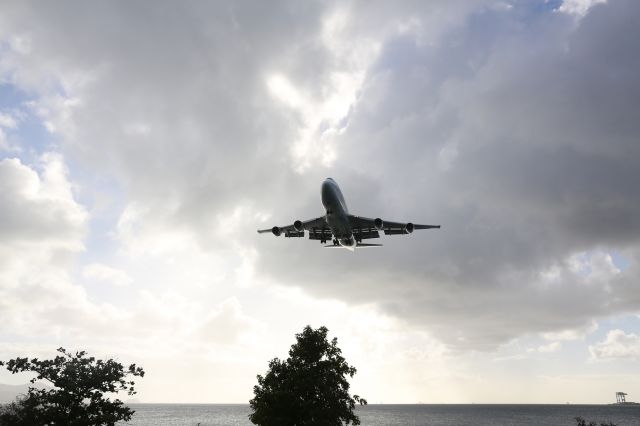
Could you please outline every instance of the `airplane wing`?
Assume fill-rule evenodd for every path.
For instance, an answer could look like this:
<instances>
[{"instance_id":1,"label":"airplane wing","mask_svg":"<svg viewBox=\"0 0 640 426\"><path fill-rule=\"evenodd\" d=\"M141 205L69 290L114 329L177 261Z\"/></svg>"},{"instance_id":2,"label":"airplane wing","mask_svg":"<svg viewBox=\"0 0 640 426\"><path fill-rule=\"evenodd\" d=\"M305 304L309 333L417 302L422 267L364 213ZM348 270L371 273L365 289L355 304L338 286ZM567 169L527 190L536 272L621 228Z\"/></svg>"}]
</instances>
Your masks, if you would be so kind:
<instances>
[{"instance_id":1,"label":"airplane wing","mask_svg":"<svg viewBox=\"0 0 640 426\"><path fill-rule=\"evenodd\" d=\"M379 218L373 219L364 217L349 215L349 218L354 234L362 239L375 238L379 238L378 231L383 231L385 235L409 234L415 230L426 229L440 228L440 225L428 225L416 224L409 222L395 222L383 220Z\"/></svg>"},{"instance_id":2,"label":"airplane wing","mask_svg":"<svg viewBox=\"0 0 640 426\"><path fill-rule=\"evenodd\" d=\"M326 221L324 216L317 218L304 221L296 220L294 224L280 227L274 226L273 228L258 230L257 233L272 233L277 236L284 234L285 237L304 237L304 231L307 230L310 232L310 239L315 239L324 240L331 239L331 232ZM314 235L319 238L313 238Z\"/></svg>"}]
</instances>

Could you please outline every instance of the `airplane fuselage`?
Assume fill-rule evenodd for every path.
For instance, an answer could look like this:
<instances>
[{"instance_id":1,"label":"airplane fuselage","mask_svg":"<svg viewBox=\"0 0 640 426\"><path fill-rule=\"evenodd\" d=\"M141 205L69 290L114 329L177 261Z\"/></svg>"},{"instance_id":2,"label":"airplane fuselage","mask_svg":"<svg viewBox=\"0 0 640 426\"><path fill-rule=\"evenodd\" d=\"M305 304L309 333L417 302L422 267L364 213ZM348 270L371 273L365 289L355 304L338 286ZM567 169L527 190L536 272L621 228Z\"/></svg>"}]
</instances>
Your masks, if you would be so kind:
<instances>
[{"instance_id":1,"label":"airplane fuselage","mask_svg":"<svg viewBox=\"0 0 640 426\"><path fill-rule=\"evenodd\" d=\"M332 178L328 178L322 183L321 192L321 196L323 205L326 211L325 219L327 224L335 238L334 244L339 244L344 247L349 248L355 247L356 243L350 223L348 209L342 193L336 182Z\"/></svg>"}]
</instances>

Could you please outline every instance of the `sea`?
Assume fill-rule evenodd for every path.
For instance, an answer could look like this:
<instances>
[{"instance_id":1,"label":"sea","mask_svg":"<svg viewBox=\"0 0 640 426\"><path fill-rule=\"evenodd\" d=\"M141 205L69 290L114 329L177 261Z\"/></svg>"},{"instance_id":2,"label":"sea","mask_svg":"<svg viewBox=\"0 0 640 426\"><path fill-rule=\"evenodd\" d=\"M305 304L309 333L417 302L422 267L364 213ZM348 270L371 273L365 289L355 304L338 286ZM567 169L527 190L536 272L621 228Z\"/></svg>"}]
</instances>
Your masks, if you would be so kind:
<instances>
[{"instance_id":1,"label":"sea","mask_svg":"<svg viewBox=\"0 0 640 426\"><path fill-rule=\"evenodd\" d=\"M576 426L575 417L580 416L589 422L606 423L612 422L618 426L640 426L640 405L619 406L615 405L491 405L479 404L457 405L422 404L410 405L371 404L355 409L362 426L484 426L494 425L515 426L538 426L543 425ZM128 426L220 426L224 425L237 426L249 426L253 424L247 419L251 408L245 404L129 404L136 411Z\"/></svg>"}]
</instances>

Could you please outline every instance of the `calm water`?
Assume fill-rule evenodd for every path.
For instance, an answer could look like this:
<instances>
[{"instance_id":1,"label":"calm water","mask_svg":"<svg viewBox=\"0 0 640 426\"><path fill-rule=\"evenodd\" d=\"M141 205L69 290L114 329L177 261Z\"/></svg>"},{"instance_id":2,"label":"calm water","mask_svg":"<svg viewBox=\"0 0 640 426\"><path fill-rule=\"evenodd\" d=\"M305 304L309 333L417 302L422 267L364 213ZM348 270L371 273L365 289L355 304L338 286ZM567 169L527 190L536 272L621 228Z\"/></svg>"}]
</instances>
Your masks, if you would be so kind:
<instances>
[{"instance_id":1,"label":"calm water","mask_svg":"<svg viewBox=\"0 0 640 426\"><path fill-rule=\"evenodd\" d=\"M475 405L369 405L365 407L358 407L357 412L363 426L475 426L504 425L508 426L575 425L574 417L579 416L591 421L604 422L612 421L619 426L640 426L640 406L583 405ZM177 425L194 426L199 423L203 426L226 425L251 425L247 417L250 411L249 405L203 404L131 404L136 413L132 421L126 424L133 426L172 426Z\"/></svg>"}]
</instances>

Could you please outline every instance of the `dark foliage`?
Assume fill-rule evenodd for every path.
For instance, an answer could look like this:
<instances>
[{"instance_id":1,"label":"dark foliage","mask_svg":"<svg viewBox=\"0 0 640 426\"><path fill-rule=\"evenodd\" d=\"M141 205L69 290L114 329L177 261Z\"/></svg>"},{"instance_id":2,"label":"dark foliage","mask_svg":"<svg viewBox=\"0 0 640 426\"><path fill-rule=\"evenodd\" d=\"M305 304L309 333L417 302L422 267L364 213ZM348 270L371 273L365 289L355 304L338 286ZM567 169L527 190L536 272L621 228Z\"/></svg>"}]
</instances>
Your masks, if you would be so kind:
<instances>
[{"instance_id":1,"label":"dark foliage","mask_svg":"<svg viewBox=\"0 0 640 426\"><path fill-rule=\"evenodd\" d=\"M577 426L597 426L599 425L595 422L592 421L588 423L587 424L586 420L581 417L576 417L575 419L577 423ZM600 423L600 426L616 426L613 422L609 422L607 423Z\"/></svg>"},{"instance_id":2,"label":"dark foliage","mask_svg":"<svg viewBox=\"0 0 640 426\"><path fill-rule=\"evenodd\" d=\"M335 337L330 343L327 339L327 327L320 327L317 331L306 325L302 333L296 334L297 341L291 348L286 362L275 358L269 362L269 370L265 376L257 375L258 385L254 386L254 398L249 402L253 412L249 419L255 424L263 426L287 426L291 425L304 426L320 425L329 426L348 424L359 425L360 421L354 412L355 404L366 405L366 400L356 395L350 396L347 377L354 377L356 369L348 364L342 356Z\"/></svg>"},{"instance_id":3,"label":"dark foliage","mask_svg":"<svg viewBox=\"0 0 640 426\"><path fill-rule=\"evenodd\" d=\"M119 399L110 400L104 394L125 391L130 395L135 394L134 383L128 376L144 376L144 370L134 364L126 368L121 364L111 359L105 361L86 356L84 351L73 354L59 347L60 354L51 360L19 358L0 363L13 373L26 372L34 372L38 375L29 381L33 384L39 380L47 380L53 387L45 389L30 387L27 395L0 409L0 425L67 425L71 426L90 425L114 425L117 421L129 421L134 411L124 405Z\"/></svg>"}]
</instances>

